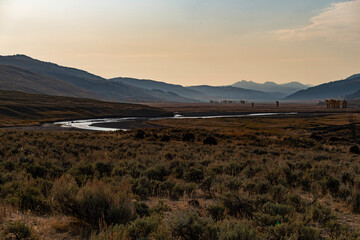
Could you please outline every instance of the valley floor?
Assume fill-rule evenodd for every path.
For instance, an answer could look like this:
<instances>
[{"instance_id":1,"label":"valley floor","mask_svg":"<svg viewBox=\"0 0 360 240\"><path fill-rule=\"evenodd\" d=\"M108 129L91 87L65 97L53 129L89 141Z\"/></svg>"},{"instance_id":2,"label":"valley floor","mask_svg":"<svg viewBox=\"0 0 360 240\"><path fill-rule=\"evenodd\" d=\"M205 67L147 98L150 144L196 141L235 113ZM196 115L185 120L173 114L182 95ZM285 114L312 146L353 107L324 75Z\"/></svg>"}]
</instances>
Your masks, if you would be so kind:
<instances>
[{"instance_id":1,"label":"valley floor","mask_svg":"<svg viewBox=\"0 0 360 240\"><path fill-rule=\"evenodd\" d=\"M209 119L166 119L148 122L163 128L149 128L124 132L50 131L0 129L0 191L2 202L0 213L2 238L15 239L15 234L25 234L30 239L222 239L359 239L360 232L360 150L354 146L360 145L358 125L360 114L334 111L330 113L304 113L296 116L276 117Z\"/></svg>"}]
</instances>

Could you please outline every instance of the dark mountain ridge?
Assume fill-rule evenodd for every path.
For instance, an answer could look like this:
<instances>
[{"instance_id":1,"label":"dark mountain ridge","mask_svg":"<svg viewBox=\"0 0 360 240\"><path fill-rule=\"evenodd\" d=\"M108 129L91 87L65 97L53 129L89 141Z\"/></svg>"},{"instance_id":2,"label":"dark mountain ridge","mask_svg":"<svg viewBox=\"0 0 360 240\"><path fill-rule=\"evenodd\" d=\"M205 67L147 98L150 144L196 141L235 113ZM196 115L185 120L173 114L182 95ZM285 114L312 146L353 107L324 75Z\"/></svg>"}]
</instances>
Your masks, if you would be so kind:
<instances>
[{"instance_id":1,"label":"dark mountain ridge","mask_svg":"<svg viewBox=\"0 0 360 240\"><path fill-rule=\"evenodd\" d=\"M120 78L114 78L109 80L119 82L126 84L139 87L150 90L159 90L176 93L177 94L186 98L192 99L194 102L201 101L207 101L213 97L209 96L201 92L196 91L182 86L181 85L171 84L163 82L152 80L144 79L126 78L118 77Z\"/></svg>"},{"instance_id":2,"label":"dark mountain ridge","mask_svg":"<svg viewBox=\"0 0 360 240\"><path fill-rule=\"evenodd\" d=\"M333 98L343 98L348 95L352 94L358 90L360 90L360 74L355 74L343 80L334 81L309 88L305 90L302 90L290 95L285 98L287 100L313 100Z\"/></svg>"},{"instance_id":3,"label":"dark mountain ridge","mask_svg":"<svg viewBox=\"0 0 360 240\"><path fill-rule=\"evenodd\" d=\"M17 67L5 65L0 65L0 90L8 90L19 91L37 94L45 94L59 96L84 97L88 98L96 96L92 93L84 90L70 83L45 75L31 72Z\"/></svg>"},{"instance_id":4,"label":"dark mountain ridge","mask_svg":"<svg viewBox=\"0 0 360 240\"><path fill-rule=\"evenodd\" d=\"M24 55L15 55L13 56L0 56L0 64L15 66L35 73L38 73L56 78L63 81L70 83L85 90L95 93L93 98L105 100L122 101L161 101L161 98L153 97L150 93L143 89L132 86L110 81L99 76L89 73L85 71L73 68L65 67L55 64L34 59Z\"/></svg>"}]
</instances>

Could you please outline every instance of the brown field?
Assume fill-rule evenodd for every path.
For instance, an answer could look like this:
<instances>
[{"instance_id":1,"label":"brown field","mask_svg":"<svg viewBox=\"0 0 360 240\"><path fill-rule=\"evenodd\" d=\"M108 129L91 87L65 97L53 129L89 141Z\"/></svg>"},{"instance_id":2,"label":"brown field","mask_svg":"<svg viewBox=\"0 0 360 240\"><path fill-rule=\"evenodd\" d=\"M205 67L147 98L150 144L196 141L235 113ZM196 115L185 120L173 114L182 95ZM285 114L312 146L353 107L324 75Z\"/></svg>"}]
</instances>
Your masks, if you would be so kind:
<instances>
[{"instance_id":1,"label":"brown field","mask_svg":"<svg viewBox=\"0 0 360 240\"><path fill-rule=\"evenodd\" d=\"M358 124L360 114L341 111L324 112L317 110L309 111L305 106L299 115L288 116L254 117L214 119L163 119L149 122L164 127L122 132L55 131L29 131L5 129L0 130L1 145L0 150L0 193L4 204L0 211L0 230L3 237L12 237L15 231L30 231L34 239L250 239L359 239L360 232L360 153L350 153L350 148L360 144ZM186 106L188 112L192 112L195 107Z\"/></svg>"},{"instance_id":2,"label":"brown field","mask_svg":"<svg viewBox=\"0 0 360 240\"><path fill-rule=\"evenodd\" d=\"M333 110L326 109L326 104L320 104L317 102L311 101L313 102L295 102L291 103L287 102L284 103L280 102L280 106L277 108L275 103L255 103L254 107L251 106L251 103L243 104L220 104L198 103L145 103L149 106L161 108L172 112L176 112L180 114L197 116L198 115L225 114L257 113L266 112L292 112L315 113L317 112L322 113L353 112L360 112L360 109L357 102L351 102L348 109L331 109Z\"/></svg>"},{"instance_id":3,"label":"brown field","mask_svg":"<svg viewBox=\"0 0 360 240\"><path fill-rule=\"evenodd\" d=\"M136 116L171 116L171 113L161 109L138 104L107 102L90 99L68 97L52 96L37 94L30 94L21 92L0 90L0 127L11 126L21 126L38 125L45 122L50 122L62 120L83 119L109 117Z\"/></svg>"}]
</instances>

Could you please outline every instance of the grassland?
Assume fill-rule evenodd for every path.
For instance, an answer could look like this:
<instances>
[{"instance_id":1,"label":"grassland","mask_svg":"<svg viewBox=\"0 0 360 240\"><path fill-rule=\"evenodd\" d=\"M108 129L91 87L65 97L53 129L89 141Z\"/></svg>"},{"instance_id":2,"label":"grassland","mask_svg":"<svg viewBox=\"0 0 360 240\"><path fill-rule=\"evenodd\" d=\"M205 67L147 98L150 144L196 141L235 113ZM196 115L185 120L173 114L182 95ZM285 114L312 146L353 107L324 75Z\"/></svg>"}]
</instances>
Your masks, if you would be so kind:
<instances>
[{"instance_id":1,"label":"grassland","mask_svg":"<svg viewBox=\"0 0 360 240\"><path fill-rule=\"evenodd\" d=\"M135 116L172 116L172 113L162 109L136 104L130 104L110 102L105 102L91 99L67 97L53 96L26 93L11 91L4 91L0 90L0 127L9 126L39 125L40 123L72 119L85 119L89 118L110 117Z\"/></svg>"},{"instance_id":2,"label":"grassland","mask_svg":"<svg viewBox=\"0 0 360 240\"><path fill-rule=\"evenodd\" d=\"M360 156L354 147L358 144L357 114L342 113L252 118L159 120L151 122L165 127L161 129L147 129L124 132L61 132L0 130L0 192L3 203L0 214L2 236L10 238L20 232L39 239L300 239L360 239Z\"/></svg>"}]
</instances>

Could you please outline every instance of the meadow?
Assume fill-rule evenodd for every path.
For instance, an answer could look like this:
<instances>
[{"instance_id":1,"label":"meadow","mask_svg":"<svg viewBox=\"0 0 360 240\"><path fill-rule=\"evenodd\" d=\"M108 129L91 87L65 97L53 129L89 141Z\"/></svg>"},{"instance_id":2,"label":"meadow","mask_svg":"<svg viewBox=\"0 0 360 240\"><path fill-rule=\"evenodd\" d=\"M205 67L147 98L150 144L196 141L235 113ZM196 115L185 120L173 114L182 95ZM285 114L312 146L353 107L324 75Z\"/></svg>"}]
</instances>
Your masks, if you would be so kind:
<instances>
[{"instance_id":1,"label":"meadow","mask_svg":"<svg viewBox=\"0 0 360 240\"><path fill-rule=\"evenodd\" d=\"M360 172L357 120L360 116L352 113L335 113L276 117L213 119L171 119L151 121L163 128L135 130L124 132L48 131L30 131L6 129L0 129L0 191L2 202L0 211L1 237L7 239L201 239L358 239L360 235Z\"/></svg>"}]
</instances>

